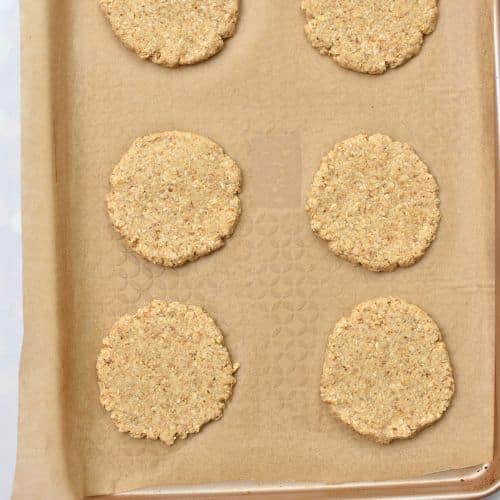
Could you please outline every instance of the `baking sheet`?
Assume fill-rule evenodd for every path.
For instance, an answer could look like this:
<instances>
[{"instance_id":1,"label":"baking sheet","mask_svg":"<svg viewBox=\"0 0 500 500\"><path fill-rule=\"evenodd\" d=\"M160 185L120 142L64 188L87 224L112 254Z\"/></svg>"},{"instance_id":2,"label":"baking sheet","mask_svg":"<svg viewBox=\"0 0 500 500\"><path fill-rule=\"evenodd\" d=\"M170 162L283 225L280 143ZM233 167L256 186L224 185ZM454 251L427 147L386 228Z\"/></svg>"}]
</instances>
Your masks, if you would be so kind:
<instances>
[{"instance_id":1,"label":"baking sheet","mask_svg":"<svg viewBox=\"0 0 500 500\"><path fill-rule=\"evenodd\" d=\"M491 15L488 1L440 1L441 16L436 32L426 40L421 55L401 68L376 78L345 71L312 49L302 33L304 21L297 0L246 0L237 33L216 58L192 67L168 70L140 60L116 40L94 1L23 0L23 215L26 330L21 373L20 441L15 497L22 498L101 494L154 485L190 484L236 480L338 482L407 477L491 461L493 444L494 308L494 141ZM222 420L209 425L198 435L169 448L160 443L133 440L117 432L99 403L94 364L102 337L120 314L134 310L154 297L202 304L222 327L234 360L242 363L235 392ZM433 316L443 330L455 370L458 392L445 418L413 440L382 446L366 441L329 416L317 393L326 336L336 320L361 300L392 293L420 305ZM127 251L110 226L104 204L110 170L136 136L172 128L195 131L218 141L238 162L244 174L243 216L235 234L221 251L177 270L164 270ZM383 132L413 145L440 183L443 219L437 239L424 259L412 268L376 275L335 258L310 230L303 208L305 193L322 156L335 142L360 132Z\"/></svg>"}]
</instances>

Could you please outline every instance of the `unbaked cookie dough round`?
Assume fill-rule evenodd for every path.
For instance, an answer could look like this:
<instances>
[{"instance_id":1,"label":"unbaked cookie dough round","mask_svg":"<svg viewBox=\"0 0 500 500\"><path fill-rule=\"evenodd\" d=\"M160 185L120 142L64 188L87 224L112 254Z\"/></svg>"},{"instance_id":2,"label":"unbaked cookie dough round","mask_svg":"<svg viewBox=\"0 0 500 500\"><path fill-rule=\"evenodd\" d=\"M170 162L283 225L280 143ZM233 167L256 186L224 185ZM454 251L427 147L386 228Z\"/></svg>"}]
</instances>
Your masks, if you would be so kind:
<instances>
[{"instance_id":1,"label":"unbaked cookie dough round","mask_svg":"<svg viewBox=\"0 0 500 500\"><path fill-rule=\"evenodd\" d=\"M114 169L110 178L111 189L107 197L108 211L115 229L122 235L127 245L142 256L151 261L169 267L176 267L210 253L224 245L225 240L233 233L241 211L239 196L241 177L239 167L218 145L207 138L188 132L169 131L136 139Z\"/></svg>"},{"instance_id":2,"label":"unbaked cookie dough round","mask_svg":"<svg viewBox=\"0 0 500 500\"><path fill-rule=\"evenodd\" d=\"M373 271L391 271L398 267L407 267L418 261L435 238L440 219L439 200L439 188L434 178L412 148L407 144L394 141L388 136L378 134L370 136L359 135L338 143L322 160L309 191L306 207L313 231L320 237L329 242L330 251L355 264L359 264Z\"/></svg>"},{"instance_id":3,"label":"unbaked cookie dough round","mask_svg":"<svg viewBox=\"0 0 500 500\"><path fill-rule=\"evenodd\" d=\"M302 8L307 18L307 23L305 29L308 40L321 54L330 56L341 66L355 71L372 74L381 74L389 69L398 67L419 53L423 44L424 36L434 32L438 17L437 0L302 0Z\"/></svg>"},{"instance_id":4,"label":"unbaked cookie dough round","mask_svg":"<svg viewBox=\"0 0 500 500\"><path fill-rule=\"evenodd\" d=\"M205 423L220 418L236 381L233 374L240 365L232 363L221 332L211 317L199 307L175 302L169 303L155 300L132 315L125 315L117 321L103 341L103 347L97 359L97 372L101 403L110 414L112 420L120 432L126 432L135 438L159 439L170 445L178 438L184 439L190 434L198 432Z\"/></svg>"},{"instance_id":5,"label":"unbaked cookie dough round","mask_svg":"<svg viewBox=\"0 0 500 500\"><path fill-rule=\"evenodd\" d=\"M367 301L357 306L348 317L339 320L329 338L322 375L320 391L322 400L328 403L333 413L359 433L383 444L393 440L408 438L440 419L450 404L454 391L454 379L448 353L440 331L435 322L421 309L398 298L388 297Z\"/></svg>"},{"instance_id":6,"label":"unbaked cookie dough round","mask_svg":"<svg viewBox=\"0 0 500 500\"><path fill-rule=\"evenodd\" d=\"M99 0L101 8L110 22L113 30L126 47L133 50L142 58L167 67L192 64L208 59L222 49L224 40L234 35L238 18L239 0Z\"/></svg>"}]
</instances>

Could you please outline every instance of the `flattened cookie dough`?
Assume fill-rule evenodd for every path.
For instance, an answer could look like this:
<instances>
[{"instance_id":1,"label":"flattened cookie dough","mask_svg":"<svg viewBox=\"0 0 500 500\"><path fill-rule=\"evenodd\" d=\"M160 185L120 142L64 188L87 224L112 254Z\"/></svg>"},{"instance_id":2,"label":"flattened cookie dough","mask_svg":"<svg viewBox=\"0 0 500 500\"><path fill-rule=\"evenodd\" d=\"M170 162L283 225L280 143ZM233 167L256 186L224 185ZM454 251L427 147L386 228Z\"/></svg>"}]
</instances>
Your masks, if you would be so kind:
<instances>
[{"instance_id":1,"label":"flattened cookie dough","mask_svg":"<svg viewBox=\"0 0 500 500\"><path fill-rule=\"evenodd\" d=\"M142 58L167 67L192 64L208 59L222 49L224 40L234 35L238 18L239 0L98 0L115 33L128 48L133 50Z\"/></svg>"},{"instance_id":2,"label":"flattened cookie dough","mask_svg":"<svg viewBox=\"0 0 500 500\"><path fill-rule=\"evenodd\" d=\"M221 332L211 317L199 307L175 302L169 303L155 300L132 315L125 315L116 322L108 336L103 341L103 347L97 359L97 372L101 403L110 414L112 420L120 432L126 432L135 438L159 439L170 445L178 438L185 439L189 434L197 433L204 424L221 417L226 403L231 396L233 387L236 381L233 374L240 365L232 363Z\"/></svg>"},{"instance_id":3,"label":"flattened cookie dough","mask_svg":"<svg viewBox=\"0 0 500 500\"><path fill-rule=\"evenodd\" d=\"M403 64L420 52L424 39L424 35L428 35L434 31L438 17L438 0L302 0L302 8L307 18L306 35L310 43L324 55L330 55L340 66L356 71L371 74L379 74Z\"/></svg>"},{"instance_id":4,"label":"flattened cookie dough","mask_svg":"<svg viewBox=\"0 0 500 500\"><path fill-rule=\"evenodd\" d=\"M454 380L448 353L440 331L435 322L421 309L398 298L388 297L367 301L357 306L348 317L339 320L329 338L322 375L320 391L322 400L329 404L332 412L359 433L383 444L396 439L410 438L419 431L440 419L450 404L454 391Z\"/></svg>"},{"instance_id":5,"label":"flattened cookie dough","mask_svg":"<svg viewBox=\"0 0 500 500\"><path fill-rule=\"evenodd\" d=\"M115 229L122 235L127 245L148 260L169 267L176 267L210 253L224 245L225 240L233 233L241 211L239 196L241 177L239 167L218 145L207 138L187 132L170 131L136 139L130 148L114 169L110 178L111 189L107 197L108 211Z\"/></svg>"},{"instance_id":6,"label":"flattened cookie dough","mask_svg":"<svg viewBox=\"0 0 500 500\"><path fill-rule=\"evenodd\" d=\"M359 135L338 143L322 160L309 191L306 207L313 231L320 237L329 242L330 251L355 264L359 264L373 271L391 271L398 267L407 267L418 261L435 238L440 219L438 185L426 166L409 145L394 141L388 136L378 134L370 136Z\"/></svg>"}]
</instances>

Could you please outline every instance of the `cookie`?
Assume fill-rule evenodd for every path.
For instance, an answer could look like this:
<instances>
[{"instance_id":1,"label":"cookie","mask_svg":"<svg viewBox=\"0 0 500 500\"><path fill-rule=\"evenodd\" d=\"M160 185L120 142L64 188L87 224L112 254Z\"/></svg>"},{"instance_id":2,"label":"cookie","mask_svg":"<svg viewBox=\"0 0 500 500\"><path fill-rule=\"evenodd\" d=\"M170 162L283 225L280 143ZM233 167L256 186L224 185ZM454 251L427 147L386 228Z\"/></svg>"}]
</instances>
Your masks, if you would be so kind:
<instances>
[{"instance_id":1,"label":"cookie","mask_svg":"<svg viewBox=\"0 0 500 500\"><path fill-rule=\"evenodd\" d=\"M207 138L187 132L169 131L136 139L114 169L110 178L111 189L107 197L108 212L115 228L123 237L126 244L140 255L155 263L170 267L176 267L210 253L224 245L225 240L233 233L241 211L239 196L241 177L239 167L218 145Z\"/></svg>"},{"instance_id":2,"label":"cookie","mask_svg":"<svg viewBox=\"0 0 500 500\"><path fill-rule=\"evenodd\" d=\"M120 432L125 432L136 438L158 439L170 445L178 438L184 439L190 434L199 432L200 428L207 422L221 418L226 403L231 396L235 380L233 374L240 365L232 363L221 332L211 317L199 307L175 302L169 303L155 300L132 315L125 315L117 321L105 339L97 360L97 372L101 403L110 414L112 420Z\"/></svg>"},{"instance_id":3,"label":"cookie","mask_svg":"<svg viewBox=\"0 0 500 500\"><path fill-rule=\"evenodd\" d=\"M167 67L193 64L207 59L219 52L222 48L225 40L234 34L238 18L239 0L98 0L115 33L125 46L133 50L142 58Z\"/></svg>"},{"instance_id":4,"label":"cookie","mask_svg":"<svg viewBox=\"0 0 500 500\"><path fill-rule=\"evenodd\" d=\"M403 64L420 52L424 39L424 35L428 35L434 31L438 17L437 0L302 0L302 7L307 19L305 30L309 42L324 55L328 55L344 68L370 74L381 74L391 68L395 68Z\"/></svg>"},{"instance_id":5,"label":"cookie","mask_svg":"<svg viewBox=\"0 0 500 500\"><path fill-rule=\"evenodd\" d=\"M329 405L333 414L361 434L383 444L388 443L395 439L406 439L438 420L448 408L454 392L454 379L448 353L440 331L435 322L421 309L398 298L388 297L367 301L357 306L348 318L342 318L335 326L329 338L322 374L320 392L322 400Z\"/></svg>"},{"instance_id":6,"label":"cookie","mask_svg":"<svg viewBox=\"0 0 500 500\"><path fill-rule=\"evenodd\" d=\"M418 261L435 238L440 219L438 185L426 166L409 145L394 141L388 136L378 134L370 136L359 135L338 143L322 160L309 191L306 207L313 231L320 237L329 242L330 251L355 264L359 264L373 271L391 271L398 267L407 267Z\"/></svg>"}]
</instances>

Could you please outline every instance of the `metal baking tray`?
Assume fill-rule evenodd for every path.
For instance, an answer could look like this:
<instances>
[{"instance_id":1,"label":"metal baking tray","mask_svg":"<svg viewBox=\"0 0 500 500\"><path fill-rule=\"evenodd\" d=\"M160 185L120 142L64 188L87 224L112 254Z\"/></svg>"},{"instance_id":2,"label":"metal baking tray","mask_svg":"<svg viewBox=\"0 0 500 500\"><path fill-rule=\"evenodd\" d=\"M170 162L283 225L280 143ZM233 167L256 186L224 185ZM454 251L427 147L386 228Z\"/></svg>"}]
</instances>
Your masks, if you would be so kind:
<instances>
[{"instance_id":1,"label":"metal baking tray","mask_svg":"<svg viewBox=\"0 0 500 500\"><path fill-rule=\"evenodd\" d=\"M29 267L25 269L25 286L35 285L41 276L50 278L50 293L38 293L28 288L30 293L25 295L25 309L35 313L30 319L27 339L32 340L28 353L24 352L24 366L29 365L36 368L41 348L49 351L45 366L54 383L46 383L46 377L22 377L21 414L32 416L32 412L26 412L26 401L30 398L47 409L39 414L37 419L21 418L21 437L19 449L29 449L32 453L25 454L20 462L22 474L16 479L31 492L21 498L63 498L64 494L55 495L45 494L37 488L45 487L47 491L51 490L52 482L62 478L74 477L69 469L61 471L65 465L72 465L70 452L78 453L77 447L60 447L62 452L57 455L49 474L43 467L47 458L47 452L60 445L60 431L52 423L60 417L59 408L54 401L64 389L59 372L65 374L64 370L60 370L55 361L62 360L64 365L70 365L75 353L79 354L78 350L63 352L64 347L57 344L59 330L67 326L64 322L57 323L61 311L70 317L73 311L66 311L63 304L58 303L59 292L73 299L71 292L65 285L71 286L72 282L61 280L59 257L70 254L71 246L64 246L65 239L60 237L54 242L55 224L51 224L39 247L47 246L46 253L39 253L30 237L30 231L24 231L24 242L31 244L30 252L26 254L29 258ZM500 470L498 466L500 453L499 421L500 407L496 396L495 419L495 444L492 462L465 469L453 470L421 477L402 480L396 478L387 481L353 482L333 485L314 483L272 483L240 482L142 489L126 493L97 497L103 499L129 499L134 500L196 498L204 499L235 498L242 496L263 499L289 499L308 498L312 499L347 498L410 498L429 499L452 498L480 498L500 489ZM25 124L30 126L24 130L24 144L30 146L30 155L24 155L23 163L32 166L31 171L25 170L23 184L31 179L28 174L34 170L39 170L41 181L25 190L22 199L30 201L32 213L37 212L47 219L61 206L65 208L66 194L59 199L40 199L44 193L59 194L71 179L66 175L70 169L58 169L57 162L65 164L65 139L71 139L76 135L71 123L63 120L67 108L78 111L85 96L78 102L72 103L66 94L68 88L54 86L57 81L71 78L78 81L82 88L87 89L87 75L83 70L72 75L64 63L64 51L52 40L40 52L35 43L26 43L25 48L25 61L37 62L32 71L26 74L31 78L25 78L24 88L33 91L33 96L24 95ZM72 2L51 0L46 3L39 0L25 0L25 14L30 7L30 24L23 34L26 41L37 40L37 29L42 26L42 35L62 32L73 26L64 18L63 11L61 16L53 15L56 7L62 11ZM480 4L473 1L469 5L465 5L484 9L487 1L489 11L492 6L494 30L497 124L498 138L498 111L500 107L500 0L485 0ZM92 180L93 184L83 185L89 193L94 185L102 187L105 173L103 168ZM497 242L500 234L500 221L499 204L495 203L496 236ZM43 149L35 146L40 142L28 133L36 129L42 131ZM65 218L65 213L62 209L57 221L64 230L70 221ZM38 329L40 321L45 320L46 334L33 336L33 331ZM53 100L62 108L60 113L48 113ZM72 38L73 32L68 29L68 40L78 47L79 38ZM499 199L500 192L497 167L495 199ZM490 141L491 127L487 139L490 158L493 146ZM39 73L49 76L50 81L38 80ZM83 155L87 153L84 142L78 144ZM499 319L500 303L496 297L496 314ZM496 351L496 366L500 367L500 354ZM43 267L45 254L51 258L47 265ZM108 126L106 120L101 117L100 127ZM88 131L94 124L83 120ZM49 61L44 57L49 50L53 49ZM72 3L80 7L86 5L84 1ZM96 453L97 457L105 461L105 454ZM495 369L496 378L500 380L500 369ZM110 292L110 303L118 302ZM55 144L62 137L61 146L56 149ZM491 99L491 86L488 80L488 92ZM45 269L44 273L36 274L37 269ZM92 71L100 71L96 66L90 66ZM500 390L500 384L496 384L497 397ZM183 481L180 473L174 480ZM488 41L488 58L492 51ZM45 399L38 399L39 393L43 393ZM491 72L489 66L486 71L489 79ZM59 253L51 251L59 245ZM87 247L83 246L79 251L83 254ZM82 476L89 471L82 467ZM36 481L32 478L41 469ZM190 481L194 483L197 478L194 474ZM85 245L91 245L92 241L85 240ZM103 488L98 491L108 491L112 488ZM99 462L93 466L97 468L103 463ZM289 477L298 477L299 474L290 474ZM498 168L498 143L497 139L497 163ZM202 462L201 474L206 463ZM74 28L82 28L76 22ZM99 158L92 159L97 165ZM60 190L53 189L58 183ZM96 334L91 340L98 341ZM464 461L470 463L478 458ZM38 168L43 163L46 169ZM94 309L88 316L94 316ZM487 374L491 374L489 364ZM464 24L469 20L461 19ZM29 245L24 245L25 252ZM499 268L497 261L496 274ZM140 480L133 485L141 484ZM106 307L103 301L102 308Z\"/></svg>"}]
</instances>

